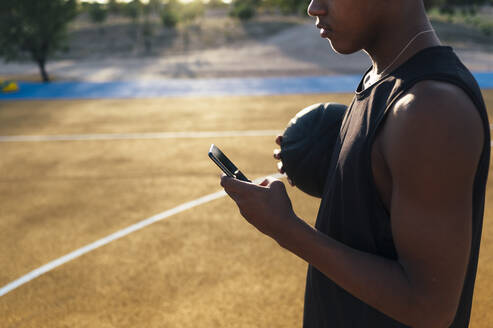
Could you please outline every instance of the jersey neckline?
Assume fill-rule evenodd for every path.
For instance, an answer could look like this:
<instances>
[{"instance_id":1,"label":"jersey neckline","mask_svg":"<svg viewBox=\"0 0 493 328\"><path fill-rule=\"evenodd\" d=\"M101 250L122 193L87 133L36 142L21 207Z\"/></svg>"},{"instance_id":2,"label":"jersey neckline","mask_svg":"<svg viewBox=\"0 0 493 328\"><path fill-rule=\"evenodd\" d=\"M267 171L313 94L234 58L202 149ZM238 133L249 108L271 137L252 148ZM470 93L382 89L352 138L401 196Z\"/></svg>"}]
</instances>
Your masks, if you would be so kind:
<instances>
[{"instance_id":1,"label":"jersey neckline","mask_svg":"<svg viewBox=\"0 0 493 328\"><path fill-rule=\"evenodd\" d=\"M367 88L363 89L364 79L369 72L374 68L372 64L365 72L361 78L357 88L354 93L357 98L360 99L366 96L370 93L372 89L379 85L390 76L394 75L412 60L416 58L429 51L436 50L440 50L440 49L452 51L453 50L451 46L438 45L436 46L432 46L424 48L420 50L410 57L400 65L390 72L384 75L377 81Z\"/></svg>"}]
</instances>

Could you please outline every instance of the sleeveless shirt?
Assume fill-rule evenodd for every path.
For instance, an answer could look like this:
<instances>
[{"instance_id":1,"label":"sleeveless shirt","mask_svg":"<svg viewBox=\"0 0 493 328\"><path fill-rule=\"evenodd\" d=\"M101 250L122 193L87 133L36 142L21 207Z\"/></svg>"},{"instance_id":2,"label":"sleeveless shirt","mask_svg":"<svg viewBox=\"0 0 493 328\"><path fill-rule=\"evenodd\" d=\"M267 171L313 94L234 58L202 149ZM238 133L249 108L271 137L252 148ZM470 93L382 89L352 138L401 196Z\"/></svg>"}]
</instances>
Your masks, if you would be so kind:
<instances>
[{"instance_id":1,"label":"sleeveless shirt","mask_svg":"<svg viewBox=\"0 0 493 328\"><path fill-rule=\"evenodd\" d=\"M378 129L382 125L389 110L396 101L419 81L428 80L442 81L455 85L464 90L473 102L482 119L484 131L484 144L476 172L473 188L472 241L469 262L458 309L451 328L463 328L468 326L477 267L484 211L485 191L490 159L490 138L489 123L485 106L479 87L472 75L455 54L450 46L436 46L421 50L396 69L363 91L363 79L359 84L352 102L344 117L332 155L323 195L315 226L317 230L355 249L394 260L398 259L392 236L390 222L390 214L385 207L374 182L371 166L371 147ZM356 328L369 327L374 328L407 327L356 298L337 285L309 264L306 283L303 324L305 328L319 327L340 328L347 327Z\"/></svg>"}]
</instances>

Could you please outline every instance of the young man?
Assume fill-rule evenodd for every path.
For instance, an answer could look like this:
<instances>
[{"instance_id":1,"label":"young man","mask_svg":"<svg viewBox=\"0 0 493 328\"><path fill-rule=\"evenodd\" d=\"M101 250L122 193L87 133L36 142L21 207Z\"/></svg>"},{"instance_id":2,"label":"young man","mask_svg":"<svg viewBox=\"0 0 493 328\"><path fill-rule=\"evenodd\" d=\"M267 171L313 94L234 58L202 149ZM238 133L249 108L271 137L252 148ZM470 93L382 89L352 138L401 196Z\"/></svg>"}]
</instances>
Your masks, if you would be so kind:
<instances>
[{"instance_id":1,"label":"young man","mask_svg":"<svg viewBox=\"0 0 493 328\"><path fill-rule=\"evenodd\" d=\"M415 327L419 328L468 327L482 228L485 189L490 157L489 125L485 107L477 84L449 47L442 47L427 18L421 0L312 0L307 12L315 18L322 37L328 39L335 51L347 54L363 49L371 57L373 64L364 76L343 121L328 173L325 189L315 227L309 225L295 215L283 183L269 178L259 185L223 177L220 183L238 206L242 215L252 224L281 245L309 263L305 296L304 327Z\"/></svg>"}]
</instances>

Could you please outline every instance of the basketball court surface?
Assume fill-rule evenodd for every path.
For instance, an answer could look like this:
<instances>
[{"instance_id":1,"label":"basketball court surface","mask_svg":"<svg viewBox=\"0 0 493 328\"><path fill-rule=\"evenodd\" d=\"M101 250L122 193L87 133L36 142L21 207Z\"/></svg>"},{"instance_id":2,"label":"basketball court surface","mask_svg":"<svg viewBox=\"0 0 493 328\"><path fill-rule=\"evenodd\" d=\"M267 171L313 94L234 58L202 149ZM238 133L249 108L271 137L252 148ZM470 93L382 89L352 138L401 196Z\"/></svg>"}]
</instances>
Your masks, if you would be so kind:
<instances>
[{"instance_id":1,"label":"basketball court surface","mask_svg":"<svg viewBox=\"0 0 493 328\"><path fill-rule=\"evenodd\" d=\"M301 326L306 263L281 248L242 219L232 201L219 192L219 170L206 155L211 143L217 144L249 178L259 178L276 173L276 163L272 158L275 134L284 129L290 118L303 107L318 102L350 103L352 93L299 93L295 94L188 96L178 95L156 98L6 100L0 101L0 265L0 327L297 327ZM487 328L493 325L491 290L493 290L493 259L492 186L489 182L487 188L483 236L471 324L471 328ZM296 213L310 223L314 222L320 201L288 187ZM492 118L493 90L483 90L484 96Z\"/></svg>"}]
</instances>

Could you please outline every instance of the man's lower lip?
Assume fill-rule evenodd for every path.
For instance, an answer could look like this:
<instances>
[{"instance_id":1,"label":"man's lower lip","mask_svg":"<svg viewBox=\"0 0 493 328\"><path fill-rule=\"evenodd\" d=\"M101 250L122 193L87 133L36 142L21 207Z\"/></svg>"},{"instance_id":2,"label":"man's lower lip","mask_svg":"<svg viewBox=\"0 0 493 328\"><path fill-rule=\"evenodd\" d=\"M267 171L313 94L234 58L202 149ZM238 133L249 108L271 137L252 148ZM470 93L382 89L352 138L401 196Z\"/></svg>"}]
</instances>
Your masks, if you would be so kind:
<instances>
[{"instance_id":1,"label":"man's lower lip","mask_svg":"<svg viewBox=\"0 0 493 328\"><path fill-rule=\"evenodd\" d=\"M331 31L332 30L325 29L321 29L320 32L320 36L323 38L327 38L329 35Z\"/></svg>"}]
</instances>

